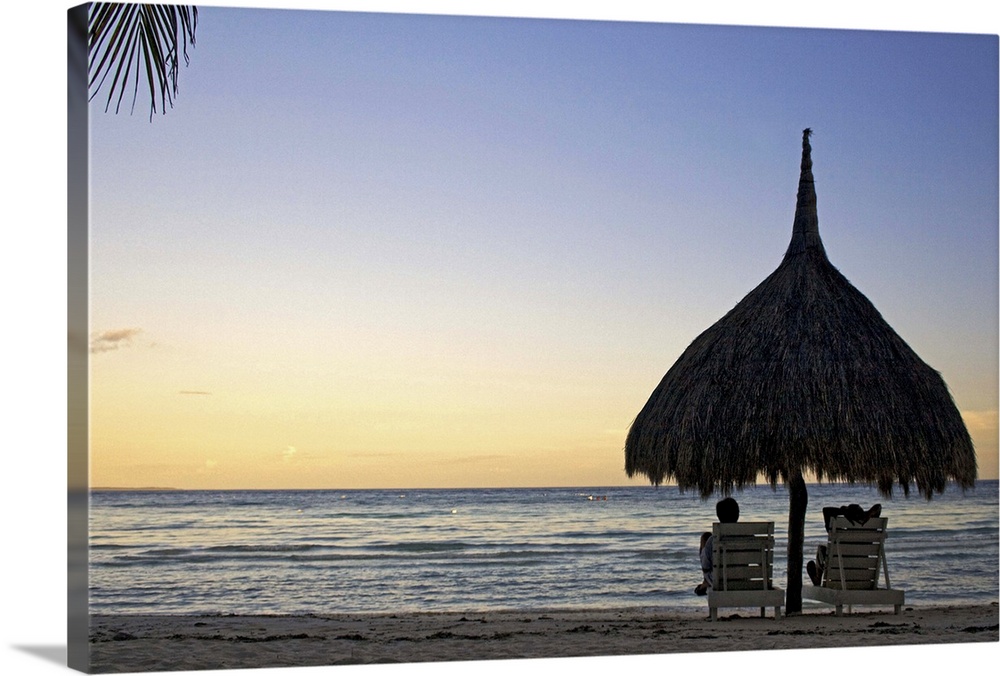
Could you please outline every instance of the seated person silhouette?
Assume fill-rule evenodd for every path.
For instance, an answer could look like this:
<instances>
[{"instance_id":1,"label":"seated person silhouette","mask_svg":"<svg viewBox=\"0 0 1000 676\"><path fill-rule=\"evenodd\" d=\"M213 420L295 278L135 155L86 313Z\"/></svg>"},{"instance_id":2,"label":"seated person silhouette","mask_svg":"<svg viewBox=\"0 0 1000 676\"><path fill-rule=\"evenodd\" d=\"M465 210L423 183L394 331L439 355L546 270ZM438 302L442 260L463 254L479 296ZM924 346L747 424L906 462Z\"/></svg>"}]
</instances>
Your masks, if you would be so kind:
<instances>
[{"instance_id":1,"label":"seated person silhouette","mask_svg":"<svg viewBox=\"0 0 1000 676\"><path fill-rule=\"evenodd\" d=\"M695 589L695 593L700 596L705 596L712 585L713 557L713 550L714 538L710 532L704 532L701 537L699 556L704 579ZM735 499L727 497L717 503L716 510L719 523L736 523L740 515L739 505Z\"/></svg>"}]
</instances>

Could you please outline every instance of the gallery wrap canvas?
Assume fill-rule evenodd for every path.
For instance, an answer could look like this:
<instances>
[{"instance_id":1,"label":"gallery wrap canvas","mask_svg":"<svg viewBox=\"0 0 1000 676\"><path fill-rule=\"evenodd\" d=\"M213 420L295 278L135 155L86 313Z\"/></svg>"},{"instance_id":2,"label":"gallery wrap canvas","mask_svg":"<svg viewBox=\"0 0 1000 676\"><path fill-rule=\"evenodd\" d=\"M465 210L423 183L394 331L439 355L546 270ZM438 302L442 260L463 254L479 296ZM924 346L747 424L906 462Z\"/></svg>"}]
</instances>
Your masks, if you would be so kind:
<instances>
[{"instance_id":1,"label":"gallery wrap canvas","mask_svg":"<svg viewBox=\"0 0 1000 676\"><path fill-rule=\"evenodd\" d=\"M526 16L91 3L68 10L68 185L69 667L89 673L419 665L502 660L516 670L546 658L737 655L730 664L775 665L777 650L839 648L833 653L998 642L998 37L992 34L803 28Z\"/></svg>"}]
</instances>

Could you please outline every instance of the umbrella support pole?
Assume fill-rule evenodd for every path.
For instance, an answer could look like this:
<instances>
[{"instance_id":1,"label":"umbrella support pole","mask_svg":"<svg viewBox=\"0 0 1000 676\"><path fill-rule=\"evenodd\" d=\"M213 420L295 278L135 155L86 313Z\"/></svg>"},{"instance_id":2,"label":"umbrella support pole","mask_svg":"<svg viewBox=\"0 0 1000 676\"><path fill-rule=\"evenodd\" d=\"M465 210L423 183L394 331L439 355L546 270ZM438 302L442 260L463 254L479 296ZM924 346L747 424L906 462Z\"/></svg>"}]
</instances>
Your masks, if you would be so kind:
<instances>
[{"instance_id":1,"label":"umbrella support pole","mask_svg":"<svg viewBox=\"0 0 1000 676\"><path fill-rule=\"evenodd\" d=\"M786 484L789 494L789 508L786 595L786 615L800 614L802 609L802 577L805 521L808 503L808 495L805 482L800 472L796 470L786 477Z\"/></svg>"}]
</instances>

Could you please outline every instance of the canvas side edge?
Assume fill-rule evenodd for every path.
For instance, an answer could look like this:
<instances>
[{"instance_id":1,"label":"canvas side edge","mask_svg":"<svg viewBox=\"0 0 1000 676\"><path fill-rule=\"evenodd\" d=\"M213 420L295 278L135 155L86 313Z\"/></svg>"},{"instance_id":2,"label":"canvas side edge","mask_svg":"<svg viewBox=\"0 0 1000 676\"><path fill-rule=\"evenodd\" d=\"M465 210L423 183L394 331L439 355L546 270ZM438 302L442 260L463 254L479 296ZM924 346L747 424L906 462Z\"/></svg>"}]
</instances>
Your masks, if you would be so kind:
<instances>
[{"instance_id":1,"label":"canvas side edge","mask_svg":"<svg viewBox=\"0 0 1000 676\"><path fill-rule=\"evenodd\" d=\"M89 673L88 544L89 487L89 284L89 202L89 142L87 68L88 58L87 35L89 3L67 9L67 233L68 237L67 260L68 305L67 310L67 466L68 486L67 571L68 575L67 614L67 667Z\"/></svg>"}]
</instances>

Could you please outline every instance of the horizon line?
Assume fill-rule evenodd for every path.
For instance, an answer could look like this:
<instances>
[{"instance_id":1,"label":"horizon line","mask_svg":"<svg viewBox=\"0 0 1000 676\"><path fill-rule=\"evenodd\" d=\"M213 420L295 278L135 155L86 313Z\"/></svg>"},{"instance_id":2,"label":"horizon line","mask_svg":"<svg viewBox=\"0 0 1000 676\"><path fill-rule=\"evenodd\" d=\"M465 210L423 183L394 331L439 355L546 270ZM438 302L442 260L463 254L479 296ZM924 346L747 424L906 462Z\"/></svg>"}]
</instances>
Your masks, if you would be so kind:
<instances>
[{"instance_id":1,"label":"horizon line","mask_svg":"<svg viewBox=\"0 0 1000 676\"><path fill-rule=\"evenodd\" d=\"M258 487L236 488L209 487L205 488L187 488L150 486L138 487L99 486L86 488L91 492L121 492L125 491L142 492L188 492L257 491L261 492L290 491L437 491L460 490L556 490L560 489L601 490L647 488L658 490L662 488L679 488L676 484L665 483L660 485L646 484L595 485L542 485L520 486L465 486L455 487L433 486L412 486L406 487L396 486L374 487L289 487L277 488ZM841 485L877 488L874 484L844 481L808 481L806 486ZM731 491L734 494L750 488L769 487L776 491L779 487L784 488L784 484L770 485L767 481ZM986 482L1000 482L998 478L977 479L975 483ZM697 493L697 489L678 489L683 493ZM949 486L955 482L949 479ZM969 489L975 490L975 485Z\"/></svg>"}]
</instances>

